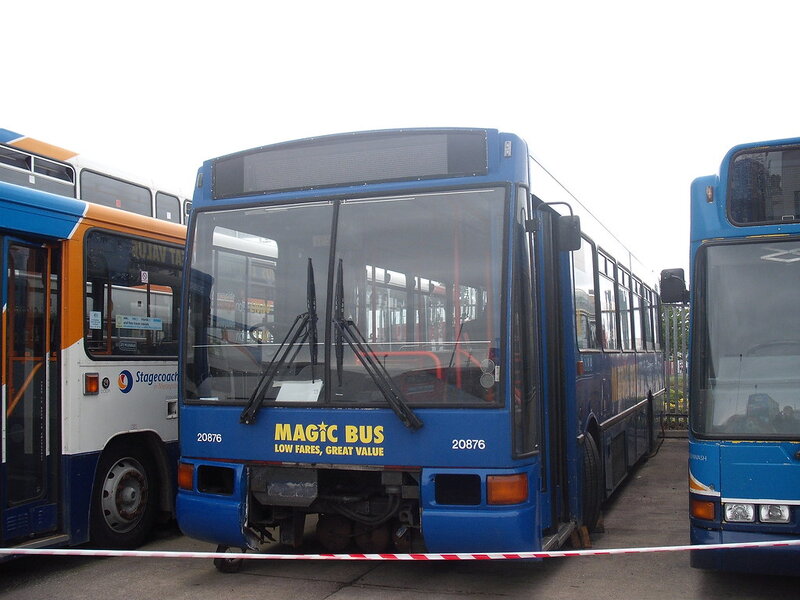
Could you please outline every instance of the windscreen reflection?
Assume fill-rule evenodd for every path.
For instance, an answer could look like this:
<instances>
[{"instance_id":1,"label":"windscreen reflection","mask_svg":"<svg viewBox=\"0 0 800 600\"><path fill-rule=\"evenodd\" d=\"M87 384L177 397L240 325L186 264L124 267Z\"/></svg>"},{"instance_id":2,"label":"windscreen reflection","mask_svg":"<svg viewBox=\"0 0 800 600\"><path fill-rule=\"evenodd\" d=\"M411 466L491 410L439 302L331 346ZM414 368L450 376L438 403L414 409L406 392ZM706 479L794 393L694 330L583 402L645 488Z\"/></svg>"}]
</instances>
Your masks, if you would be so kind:
<instances>
[{"instance_id":1,"label":"windscreen reflection","mask_svg":"<svg viewBox=\"0 0 800 600\"><path fill-rule=\"evenodd\" d=\"M720 435L727 437L770 438L794 437L800 435L800 312L800 289L797 284L800 273L800 241L714 245L705 249L705 282L694 335L695 371L692 376L694 427L698 433Z\"/></svg>"},{"instance_id":2,"label":"windscreen reflection","mask_svg":"<svg viewBox=\"0 0 800 600\"><path fill-rule=\"evenodd\" d=\"M189 302L186 363L186 398L207 402L246 404L263 379L266 370L283 348L292 341L299 320L308 312L309 280L312 271L317 282L313 295L316 306L325 308L326 286L333 207L329 202L312 205L283 206L264 209L215 212L198 215L193 251ZM323 366L312 359L314 339L311 335L294 341L278 373L274 373L267 394L274 400L280 392L285 401L316 401L322 388ZM322 338L316 337L316 351ZM300 374L307 367L308 377Z\"/></svg>"},{"instance_id":3,"label":"windscreen reflection","mask_svg":"<svg viewBox=\"0 0 800 600\"><path fill-rule=\"evenodd\" d=\"M402 417L404 405L489 405L499 402L500 342L500 301L505 193L504 189L430 194L420 196L329 202L198 214L192 262L185 390L188 402L246 404L252 416L263 403L390 406ZM313 304L317 319L304 318ZM308 329L297 333L298 318Z\"/></svg>"}]
</instances>

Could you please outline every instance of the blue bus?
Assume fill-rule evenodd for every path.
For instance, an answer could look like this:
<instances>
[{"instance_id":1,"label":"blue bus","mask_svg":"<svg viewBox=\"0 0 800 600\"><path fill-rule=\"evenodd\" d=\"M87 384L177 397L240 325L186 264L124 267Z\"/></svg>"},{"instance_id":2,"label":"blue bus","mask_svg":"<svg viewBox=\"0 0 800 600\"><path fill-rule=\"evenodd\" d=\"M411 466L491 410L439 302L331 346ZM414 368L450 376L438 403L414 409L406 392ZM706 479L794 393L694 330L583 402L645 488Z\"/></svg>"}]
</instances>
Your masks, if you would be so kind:
<instances>
[{"instance_id":1,"label":"blue bus","mask_svg":"<svg viewBox=\"0 0 800 600\"><path fill-rule=\"evenodd\" d=\"M560 214L532 193L527 145L516 135L481 129L409 129L333 135L261 147L206 161L199 170L188 239L181 364L178 523L187 535L217 544L220 551L261 548L271 540L299 548L308 527L327 551L506 551L554 548L599 523L602 502L654 445L663 402L663 364L656 324L659 299L653 288L580 231L578 217ZM220 570L233 569L235 561L217 561Z\"/></svg>"},{"instance_id":2,"label":"blue bus","mask_svg":"<svg viewBox=\"0 0 800 600\"><path fill-rule=\"evenodd\" d=\"M719 175L698 178L691 185L691 299L679 271L662 272L662 295L665 302L690 301L690 342L689 365L690 433L689 478L691 541L698 544L795 539L800 533L800 319L797 315L800 267L800 138L739 145L730 150L722 161ZM694 551L691 565L700 568L773 573L799 574L797 548L772 549Z\"/></svg>"},{"instance_id":3,"label":"blue bus","mask_svg":"<svg viewBox=\"0 0 800 600\"><path fill-rule=\"evenodd\" d=\"M0 373L2 408L0 423L0 544L6 548L34 548L84 544L88 541L99 547L135 547L144 542L158 519L174 515L175 480L178 451L177 399L178 383L178 330L186 226L0 181L0 300L3 308L0 326Z\"/></svg>"}]
</instances>

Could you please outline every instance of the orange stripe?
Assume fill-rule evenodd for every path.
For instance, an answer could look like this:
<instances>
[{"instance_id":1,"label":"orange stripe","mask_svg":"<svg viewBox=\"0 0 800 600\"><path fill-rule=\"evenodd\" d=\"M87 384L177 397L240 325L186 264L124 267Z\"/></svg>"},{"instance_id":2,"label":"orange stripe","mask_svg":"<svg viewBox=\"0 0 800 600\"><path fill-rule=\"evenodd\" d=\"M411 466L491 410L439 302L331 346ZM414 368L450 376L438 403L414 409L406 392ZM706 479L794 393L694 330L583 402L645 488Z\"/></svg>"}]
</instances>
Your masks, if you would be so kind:
<instances>
[{"instance_id":1,"label":"orange stripe","mask_svg":"<svg viewBox=\"0 0 800 600\"><path fill-rule=\"evenodd\" d=\"M36 363L31 371L27 376L22 386L16 395L11 401L7 409L7 417L10 417L20 400L22 399L23 395L33 380L33 378L40 368L45 364L41 361Z\"/></svg>"},{"instance_id":2,"label":"orange stripe","mask_svg":"<svg viewBox=\"0 0 800 600\"><path fill-rule=\"evenodd\" d=\"M64 161L77 156L77 153L66 149L37 140L33 138L26 137L9 143L12 146L41 155Z\"/></svg>"},{"instance_id":3,"label":"orange stripe","mask_svg":"<svg viewBox=\"0 0 800 600\"><path fill-rule=\"evenodd\" d=\"M704 484L694 477L694 475L689 471L689 487L690 491L699 494L704 495L708 495L717 496L720 494L714 490L709 485Z\"/></svg>"}]
</instances>

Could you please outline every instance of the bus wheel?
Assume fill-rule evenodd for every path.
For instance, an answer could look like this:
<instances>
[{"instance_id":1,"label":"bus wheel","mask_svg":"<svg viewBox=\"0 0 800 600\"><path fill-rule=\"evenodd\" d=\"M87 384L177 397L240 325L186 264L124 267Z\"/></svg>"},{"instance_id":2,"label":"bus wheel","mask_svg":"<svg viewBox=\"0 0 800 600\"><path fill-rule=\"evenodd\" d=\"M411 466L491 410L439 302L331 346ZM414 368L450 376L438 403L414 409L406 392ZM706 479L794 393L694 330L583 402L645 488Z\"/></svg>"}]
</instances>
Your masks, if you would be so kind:
<instances>
[{"instance_id":1,"label":"bus wheel","mask_svg":"<svg viewBox=\"0 0 800 600\"><path fill-rule=\"evenodd\" d=\"M600 510L602 499L602 485L599 450L593 437L588 431L584 437L584 450L582 480L582 495L583 523L590 531L596 529L600 516Z\"/></svg>"},{"instance_id":2,"label":"bus wheel","mask_svg":"<svg viewBox=\"0 0 800 600\"><path fill-rule=\"evenodd\" d=\"M230 559L220 558L215 558L213 562L217 570L223 573L235 573L239 572L243 563L243 558L234 558ZM245 551L237 548L232 548L226 545L218 545L216 552L218 553L237 552L241 552Z\"/></svg>"},{"instance_id":3,"label":"bus wheel","mask_svg":"<svg viewBox=\"0 0 800 600\"><path fill-rule=\"evenodd\" d=\"M155 467L149 455L129 442L110 445L103 453L99 462L93 491L90 532L92 543L97 546L112 548L135 548L144 543L152 528L155 519L158 490Z\"/></svg>"}]
</instances>

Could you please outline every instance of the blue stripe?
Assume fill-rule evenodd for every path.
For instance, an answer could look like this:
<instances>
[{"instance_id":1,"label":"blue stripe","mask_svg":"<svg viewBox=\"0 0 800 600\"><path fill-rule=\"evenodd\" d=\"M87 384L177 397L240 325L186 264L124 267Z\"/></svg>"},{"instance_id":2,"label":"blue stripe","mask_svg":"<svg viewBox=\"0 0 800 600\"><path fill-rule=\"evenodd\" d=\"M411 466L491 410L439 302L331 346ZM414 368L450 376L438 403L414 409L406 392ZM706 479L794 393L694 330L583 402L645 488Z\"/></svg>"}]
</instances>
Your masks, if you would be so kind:
<instances>
[{"instance_id":1,"label":"blue stripe","mask_svg":"<svg viewBox=\"0 0 800 600\"><path fill-rule=\"evenodd\" d=\"M0 128L0 143L6 143L23 137L22 134L17 133L6 129Z\"/></svg>"},{"instance_id":2,"label":"blue stripe","mask_svg":"<svg viewBox=\"0 0 800 600\"><path fill-rule=\"evenodd\" d=\"M83 201L48 193L11 184L0 182L0 228L5 228L18 233L33 233L52 238L67 239L85 213L87 204Z\"/></svg>"}]
</instances>

